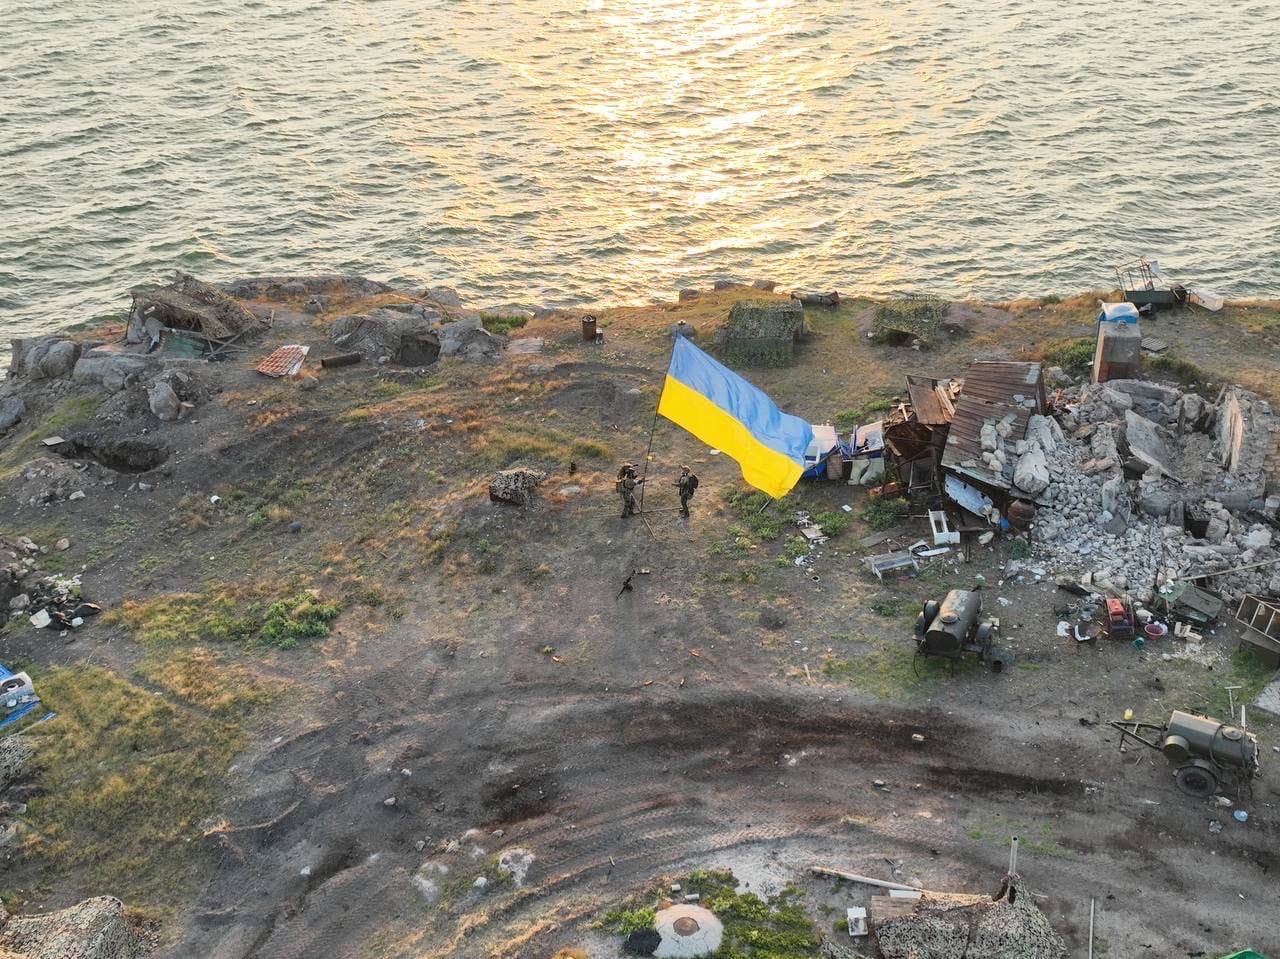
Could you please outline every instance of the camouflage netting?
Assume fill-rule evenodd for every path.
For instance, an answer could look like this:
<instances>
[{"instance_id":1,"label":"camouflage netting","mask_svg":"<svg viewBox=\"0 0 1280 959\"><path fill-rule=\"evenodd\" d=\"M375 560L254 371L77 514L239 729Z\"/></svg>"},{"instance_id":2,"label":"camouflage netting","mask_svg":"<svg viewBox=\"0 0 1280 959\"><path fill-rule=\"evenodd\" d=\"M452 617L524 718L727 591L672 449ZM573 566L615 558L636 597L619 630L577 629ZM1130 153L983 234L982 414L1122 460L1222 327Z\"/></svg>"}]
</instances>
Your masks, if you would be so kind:
<instances>
[{"instance_id":1,"label":"camouflage netting","mask_svg":"<svg viewBox=\"0 0 1280 959\"><path fill-rule=\"evenodd\" d=\"M137 937L124 916L123 903L112 897L95 897L63 910L41 915L9 916L0 905L0 959L136 959L142 952Z\"/></svg>"},{"instance_id":2,"label":"camouflage netting","mask_svg":"<svg viewBox=\"0 0 1280 959\"><path fill-rule=\"evenodd\" d=\"M941 325L946 306L944 301L927 294L912 294L879 304L874 315L872 333L878 337L896 334L913 336L926 342L936 335Z\"/></svg>"},{"instance_id":3,"label":"camouflage netting","mask_svg":"<svg viewBox=\"0 0 1280 959\"><path fill-rule=\"evenodd\" d=\"M735 303L730 311L727 330L728 339L794 339L804 331L804 312L802 304L797 300L781 300L743 301Z\"/></svg>"},{"instance_id":4,"label":"camouflage netting","mask_svg":"<svg viewBox=\"0 0 1280 959\"><path fill-rule=\"evenodd\" d=\"M985 897L924 895L913 915L888 920L875 924L874 933L884 959L1066 959L1065 946L1023 887L1013 883L1001 898L992 900Z\"/></svg>"},{"instance_id":5,"label":"camouflage netting","mask_svg":"<svg viewBox=\"0 0 1280 959\"><path fill-rule=\"evenodd\" d=\"M32 757L35 751L29 740L19 735L10 735L0 741L0 795L12 782L17 779L22 770Z\"/></svg>"},{"instance_id":6,"label":"camouflage netting","mask_svg":"<svg viewBox=\"0 0 1280 959\"><path fill-rule=\"evenodd\" d=\"M184 273L178 272L174 283L160 287L149 286L137 287L130 291L133 298L126 341L132 343L143 342L149 329L157 323L167 328L194 332L215 340L227 340L265 330L268 324L244 308L230 296L218 289Z\"/></svg>"}]
</instances>

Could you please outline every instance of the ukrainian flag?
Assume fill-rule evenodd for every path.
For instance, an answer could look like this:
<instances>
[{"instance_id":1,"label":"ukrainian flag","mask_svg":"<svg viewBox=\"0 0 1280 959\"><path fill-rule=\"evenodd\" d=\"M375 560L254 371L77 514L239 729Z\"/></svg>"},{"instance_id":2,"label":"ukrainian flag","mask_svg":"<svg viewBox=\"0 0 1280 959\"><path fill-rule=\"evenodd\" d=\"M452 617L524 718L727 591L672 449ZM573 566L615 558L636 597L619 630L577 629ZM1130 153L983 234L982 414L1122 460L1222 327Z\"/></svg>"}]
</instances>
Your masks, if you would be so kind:
<instances>
[{"instance_id":1,"label":"ukrainian flag","mask_svg":"<svg viewBox=\"0 0 1280 959\"><path fill-rule=\"evenodd\" d=\"M777 499L790 492L802 475L804 454L812 439L811 426L800 418L780 412L769 396L694 346L687 338L678 335L657 412L692 434L738 461L745 482Z\"/></svg>"}]
</instances>

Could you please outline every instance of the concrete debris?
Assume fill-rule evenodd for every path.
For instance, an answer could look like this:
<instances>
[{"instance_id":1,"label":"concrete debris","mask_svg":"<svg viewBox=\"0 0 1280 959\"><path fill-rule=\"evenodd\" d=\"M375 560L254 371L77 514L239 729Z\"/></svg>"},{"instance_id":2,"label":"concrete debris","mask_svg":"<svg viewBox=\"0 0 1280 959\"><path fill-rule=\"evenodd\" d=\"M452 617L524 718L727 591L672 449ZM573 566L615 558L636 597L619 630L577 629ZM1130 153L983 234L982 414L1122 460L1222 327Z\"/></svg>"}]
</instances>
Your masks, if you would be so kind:
<instances>
[{"instance_id":1,"label":"concrete debris","mask_svg":"<svg viewBox=\"0 0 1280 959\"><path fill-rule=\"evenodd\" d=\"M148 391L148 405L153 415L163 421L176 421L181 416L183 408L180 399L172 387L166 382L157 380Z\"/></svg>"},{"instance_id":2,"label":"concrete debris","mask_svg":"<svg viewBox=\"0 0 1280 959\"><path fill-rule=\"evenodd\" d=\"M1210 586L1230 603L1247 593L1268 593L1275 571L1266 561L1280 562L1272 525L1248 514L1264 510L1269 462L1274 476L1280 425L1265 402L1235 386L1224 391L1222 404L1214 405L1196 394L1137 380L1112 380L1104 386L1084 386L1075 397L1067 396L1063 438L1045 457L1052 482L1038 495L1032 547L1045 566L1087 574L1142 601L1150 601L1157 586L1178 577L1262 563L1258 567L1215 577Z\"/></svg>"},{"instance_id":3,"label":"concrete debris","mask_svg":"<svg viewBox=\"0 0 1280 959\"><path fill-rule=\"evenodd\" d=\"M1014 471L1013 482L1018 489L1032 496L1040 495L1050 484L1050 476L1045 456L1045 450L1038 446L1034 445L1018 458Z\"/></svg>"},{"instance_id":4,"label":"concrete debris","mask_svg":"<svg viewBox=\"0 0 1280 959\"><path fill-rule=\"evenodd\" d=\"M492 478L489 489L490 499L495 502L504 502L522 506L532 506L534 491L538 485L546 479L546 473L535 469L519 467L500 471Z\"/></svg>"},{"instance_id":5,"label":"concrete debris","mask_svg":"<svg viewBox=\"0 0 1280 959\"><path fill-rule=\"evenodd\" d=\"M125 917L123 903L113 897L105 896L89 899L69 908L41 915L11 916L0 905L0 955L17 959L134 959L142 954L142 947L136 934Z\"/></svg>"}]
</instances>

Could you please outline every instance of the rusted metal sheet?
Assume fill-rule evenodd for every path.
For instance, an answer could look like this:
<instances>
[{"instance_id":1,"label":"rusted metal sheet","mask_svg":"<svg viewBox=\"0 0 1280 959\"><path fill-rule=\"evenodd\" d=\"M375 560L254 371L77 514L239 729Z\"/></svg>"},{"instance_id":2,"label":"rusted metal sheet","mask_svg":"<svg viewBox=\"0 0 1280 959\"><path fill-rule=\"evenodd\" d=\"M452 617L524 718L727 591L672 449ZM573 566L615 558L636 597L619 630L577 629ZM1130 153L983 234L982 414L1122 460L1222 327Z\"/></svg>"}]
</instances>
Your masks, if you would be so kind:
<instances>
[{"instance_id":1,"label":"rusted metal sheet","mask_svg":"<svg viewBox=\"0 0 1280 959\"><path fill-rule=\"evenodd\" d=\"M1035 403L1032 412L1043 413L1046 407L1041 363L1010 361L979 361L971 364L966 371L960 395L990 403L1003 404L1016 404L1015 397L1020 396Z\"/></svg>"},{"instance_id":2,"label":"rusted metal sheet","mask_svg":"<svg viewBox=\"0 0 1280 959\"><path fill-rule=\"evenodd\" d=\"M300 369L310 349L307 345L283 345L275 350L260 362L256 368L258 372L272 377L294 376Z\"/></svg>"},{"instance_id":3,"label":"rusted metal sheet","mask_svg":"<svg viewBox=\"0 0 1280 959\"><path fill-rule=\"evenodd\" d=\"M912 407L918 422L931 426L950 424L954 413L953 395L950 382L926 377L908 375L906 378Z\"/></svg>"},{"instance_id":4,"label":"rusted metal sheet","mask_svg":"<svg viewBox=\"0 0 1280 959\"><path fill-rule=\"evenodd\" d=\"M993 472L982 459L983 452L980 435L984 422L989 419L999 422L1007 415L1013 415L1012 432L1005 442L1011 450L1016 441L1025 438L1027 424L1031 411L1024 407L982 401L963 393L957 403L942 461L943 467L999 489L1009 489L1010 481L1003 476Z\"/></svg>"}]
</instances>

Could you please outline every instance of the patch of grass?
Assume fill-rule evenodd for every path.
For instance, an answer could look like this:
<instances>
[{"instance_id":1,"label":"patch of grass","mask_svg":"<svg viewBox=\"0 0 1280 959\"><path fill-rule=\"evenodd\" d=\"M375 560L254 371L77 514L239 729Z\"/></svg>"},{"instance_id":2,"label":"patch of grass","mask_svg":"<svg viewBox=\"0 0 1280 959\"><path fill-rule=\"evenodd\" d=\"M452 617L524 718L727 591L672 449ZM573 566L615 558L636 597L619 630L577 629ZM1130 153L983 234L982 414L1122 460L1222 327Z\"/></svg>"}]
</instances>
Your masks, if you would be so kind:
<instances>
[{"instance_id":1,"label":"patch of grass","mask_svg":"<svg viewBox=\"0 0 1280 959\"><path fill-rule=\"evenodd\" d=\"M287 649L296 647L300 639L321 637L328 634L330 625L342 609L337 603L322 602L315 592L303 591L265 603L258 601L243 602L239 588L230 584L209 585L201 592L168 593L140 601L128 600L103 618L108 622L122 625L138 641L149 646L173 646L209 642L249 646L257 644Z\"/></svg>"},{"instance_id":2,"label":"patch of grass","mask_svg":"<svg viewBox=\"0 0 1280 959\"><path fill-rule=\"evenodd\" d=\"M873 422L877 419L877 414L893 409L896 404L896 399L889 397L872 399L858 407L838 413L833 420L833 425L841 432L846 432L855 428Z\"/></svg>"},{"instance_id":3,"label":"patch of grass","mask_svg":"<svg viewBox=\"0 0 1280 959\"><path fill-rule=\"evenodd\" d=\"M217 653L204 647L176 652L167 651L161 656L148 657L135 669L138 677L165 690L172 695L195 705L221 719L252 713L275 700L283 688L282 684L259 681L245 666L228 661Z\"/></svg>"},{"instance_id":4,"label":"patch of grass","mask_svg":"<svg viewBox=\"0 0 1280 959\"><path fill-rule=\"evenodd\" d=\"M522 315L481 315L481 322L484 329L493 334L500 335L508 335L512 330L522 328L528 323L529 317Z\"/></svg>"},{"instance_id":5,"label":"patch of grass","mask_svg":"<svg viewBox=\"0 0 1280 959\"><path fill-rule=\"evenodd\" d=\"M601 927L615 932L620 935L626 936L634 932L655 928L656 914L654 909L650 907L632 908L618 907L608 911L600 922Z\"/></svg>"},{"instance_id":6,"label":"patch of grass","mask_svg":"<svg viewBox=\"0 0 1280 959\"><path fill-rule=\"evenodd\" d=\"M819 512L811 515L811 520L822 528L824 534L830 537L839 536L852 522L852 515L841 510Z\"/></svg>"},{"instance_id":7,"label":"patch of grass","mask_svg":"<svg viewBox=\"0 0 1280 959\"><path fill-rule=\"evenodd\" d=\"M793 561L801 556L806 555L809 551L808 542L801 536L794 536L788 538L783 547L783 557L789 561Z\"/></svg>"},{"instance_id":8,"label":"patch of grass","mask_svg":"<svg viewBox=\"0 0 1280 959\"><path fill-rule=\"evenodd\" d=\"M785 514L793 507L789 496L774 502L765 494L755 490L747 491L740 490L723 493L723 499L743 525L745 535L758 542L775 540L789 521Z\"/></svg>"},{"instance_id":9,"label":"patch of grass","mask_svg":"<svg viewBox=\"0 0 1280 959\"><path fill-rule=\"evenodd\" d=\"M1008 846L1011 837L1019 836L1019 850L1028 854L1064 859L1074 859L1074 854L1056 842L1053 836L1051 826L1048 822L1029 823L998 816L989 820L984 820L966 830L966 835L975 841L988 842L997 846Z\"/></svg>"},{"instance_id":10,"label":"patch of grass","mask_svg":"<svg viewBox=\"0 0 1280 959\"><path fill-rule=\"evenodd\" d=\"M1052 340L1043 347L1040 357L1047 366L1059 366L1066 372L1078 375L1089 371L1092 367L1096 344L1093 337L1077 337Z\"/></svg>"},{"instance_id":11,"label":"patch of grass","mask_svg":"<svg viewBox=\"0 0 1280 959\"><path fill-rule=\"evenodd\" d=\"M903 601L900 597L892 596L887 596L875 599L868 605L871 610L879 615L886 617L893 617L899 615L904 609Z\"/></svg>"},{"instance_id":12,"label":"patch of grass","mask_svg":"<svg viewBox=\"0 0 1280 959\"><path fill-rule=\"evenodd\" d=\"M241 726L203 717L173 705L96 666L57 668L36 678L43 698L58 717L26 732L37 742L37 772L42 790L30 798L23 822L30 828L21 848L22 865L38 869L41 883L70 874L78 880L73 896L111 893L136 906L174 906L188 900L212 870L214 852L201 843L202 823L216 811L227 767L246 740Z\"/></svg>"},{"instance_id":13,"label":"patch of grass","mask_svg":"<svg viewBox=\"0 0 1280 959\"><path fill-rule=\"evenodd\" d=\"M546 464L552 463L565 464L579 458L607 459L612 453L603 443L571 435L549 427L532 424L511 424L500 427L485 434L478 444L483 459L489 466L506 467L518 462Z\"/></svg>"},{"instance_id":14,"label":"patch of grass","mask_svg":"<svg viewBox=\"0 0 1280 959\"><path fill-rule=\"evenodd\" d=\"M850 659L832 657L825 660L820 669L832 681L846 682L855 687L883 699L899 699L923 690L948 673L949 665L936 658L922 658L913 664L915 649L905 633L901 643L873 648ZM972 666L967 659L956 663L957 672Z\"/></svg>"},{"instance_id":15,"label":"patch of grass","mask_svg":"<svg viewBox=\"0 0 1280 959\"><path fill-rule=\"evenodd\" d=\"M1161 373L1187 385L1199 385L1212 382L1212 377L1202 368L1192 361L1168 353L1144 358L1144 365L1148 374Z\"/></svg>"},{"instance_id":16,"label":"patch of grass","mask_svg":"<svg viewBox=\"0 0 1280 959\"><path fill-rule=\"evenodd\" d=\"M698 869L679 880L684 892L699 894L701 905L711 910L723 922L722 946L712 955L717 959L804 959L818 955L820 939L817 929L801 904L803 893L789 884L775 896L764 899L751 892L737 892L738 882L732 871ZM654 927L656 905L669 894L665 882L608 911L595 925L623 936Z\"/></svg>"},{"instance_id":17,"label":"patch of grass","mask_svg":"<svg viewBox=\"0 0 1280 959\"><path fill-rule=\"evenodd\" d=\"M866 507L861 511L860 516L875 530L888 530L898 525L906 514L909 507L908 500L900 498L878 498L869 501Z\"/></svg>"},{"instance_id":18,"label":"patch of grass","mask_svg":"<svg viewBox=\"0 0 1280 959\"><path fill-rule=\"evenodd\" d=\"M1009 553L1010 557L1019 560L1028 558L1031 554L1031 548L1029 542L1025 538L1020 537L1013 539L1009 546Z\"/></svg>"}]
</instances>

